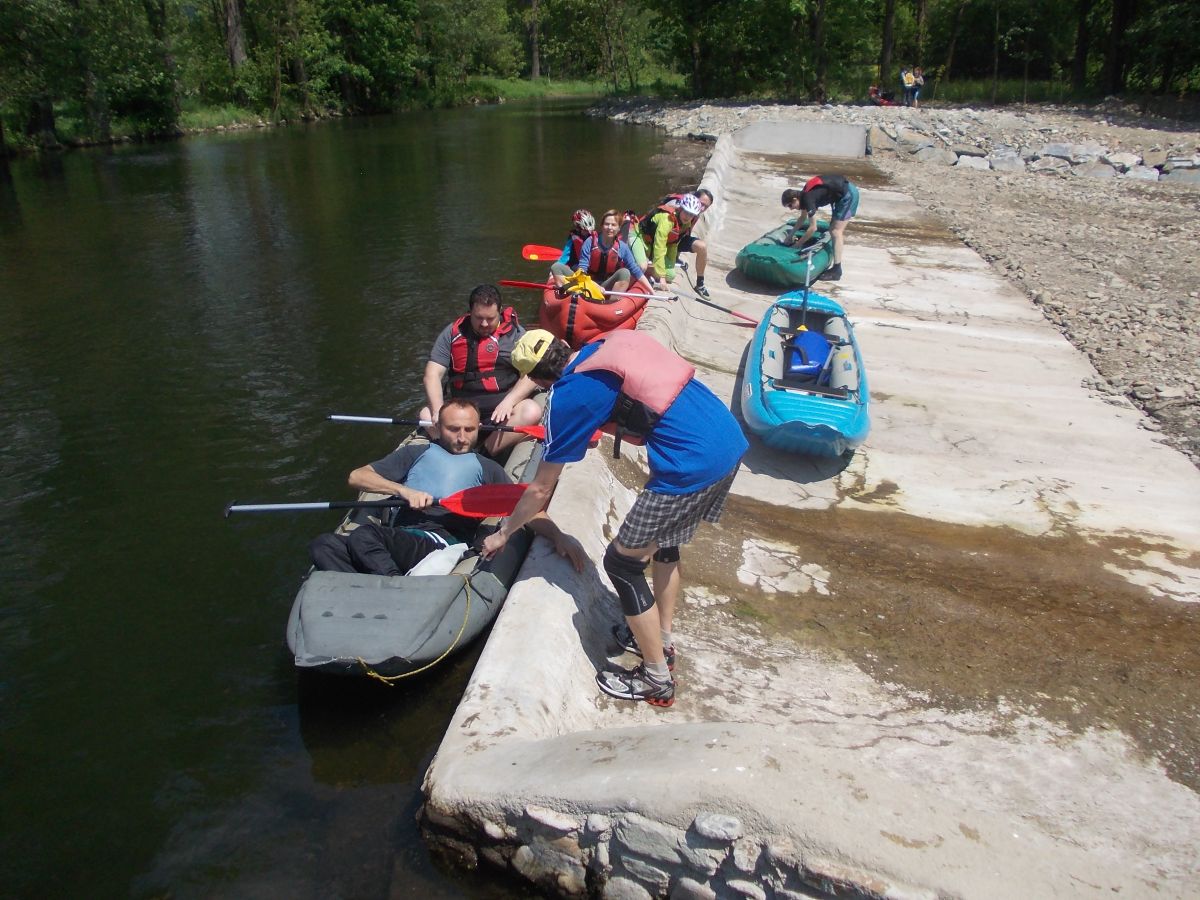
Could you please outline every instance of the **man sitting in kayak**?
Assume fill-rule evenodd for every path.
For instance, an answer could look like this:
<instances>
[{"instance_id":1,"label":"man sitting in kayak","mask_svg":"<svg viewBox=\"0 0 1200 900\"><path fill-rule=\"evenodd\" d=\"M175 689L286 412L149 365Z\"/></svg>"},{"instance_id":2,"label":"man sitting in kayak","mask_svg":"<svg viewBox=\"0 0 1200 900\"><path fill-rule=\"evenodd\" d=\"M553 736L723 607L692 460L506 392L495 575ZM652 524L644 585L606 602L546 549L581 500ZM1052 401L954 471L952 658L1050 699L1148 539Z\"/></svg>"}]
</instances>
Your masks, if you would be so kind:
<instances>
[{"instance_id":1,"label":"man sitting in kayak","mask_svg":"<svg viewBox=\"0 0 1200 900\"><path fill-rule=\"evenodd\" d=\"M480 410L469 400L451 399L442 405L437 443L409 443L379 460L351 471L347 483L356 490L382 493L402 500L388 524L361 524L346 536L334 533L321 535L310 544L310 554L316 569L393 576L404 575L429 554L452 543L471 543L479 520L460 516L434 505L436 500L479 485L512 483L501 465L474 452L480 432ZM577 571L582 571L584 555L579 543L563 532L544 512L529 523L532 530L552 541L557 553L570 559Z\"/></svg>"},{"instance_id":2,"label":"man sitting in kayak","mask_svg":"<svg viewBox=\"0 0 1200 900\"><path fill-rule=\"evenodd\" d=\"M538 388L530 379L521 377L510 363L512 348L525 331L511 306L502 308L500 290L493 285L484 284L472 289L468 313L451 323L440 333L431 350L423 378L427 404L420 412L420 418L436 423L429 431L430 439L436 439L440 411L447 395L442 382L448 378L449 396L472 400L486 421L496 424L519 426L532 425L540 422L542 410L539 404L529 398ZM485 450L493 457L526 437L518 433L495 431L484 442Z\"/></svg>"},{"instance_id":3,"label":"man sitting in kayak","mask_svg":"<svg viewBox=\"0 0 1200 900\"><path fill-rule=\"evenodd\" d=\"M653 289L627 243L620 239L621 214L614 210L607 210L602 217L600 231L592 235L584 242L579 260L579 269L589 275L607 291L626 292L634 280L652 294Z\"/></svg>"}]
</instances>

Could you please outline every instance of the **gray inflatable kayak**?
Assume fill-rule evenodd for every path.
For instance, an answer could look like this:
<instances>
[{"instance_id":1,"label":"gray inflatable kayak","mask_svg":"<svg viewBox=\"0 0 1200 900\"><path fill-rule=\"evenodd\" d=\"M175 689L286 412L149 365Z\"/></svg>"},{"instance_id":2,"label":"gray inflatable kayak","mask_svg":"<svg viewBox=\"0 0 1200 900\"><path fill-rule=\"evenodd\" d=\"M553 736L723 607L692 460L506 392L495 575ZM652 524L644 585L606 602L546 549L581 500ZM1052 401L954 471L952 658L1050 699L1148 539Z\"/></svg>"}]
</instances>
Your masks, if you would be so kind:
<instances>
[{"instance_id":1,"label":"gray inflatable kayak","mask_svg":"<svg viewBox=\"0 0 1200 900\"><path fill-rule=\"evenodd\" d=\"M287 625L287 644L299 669L394 680L426 670L470 644L492 623L501 608L529 548L532 536L523 529L491 561L484 561L471 549L448 574L432 575L383 576L311 570L296 596ZM527 440L514 447L504 467L516 482L531 480L541 456L542 443ZM474 544L499 527L499 517L482 520ZM355 527L353 514L344 519L339 530L345 532ZM360 499L374 499L380 495L364 494Z\"/></svg>"}]
</instances>

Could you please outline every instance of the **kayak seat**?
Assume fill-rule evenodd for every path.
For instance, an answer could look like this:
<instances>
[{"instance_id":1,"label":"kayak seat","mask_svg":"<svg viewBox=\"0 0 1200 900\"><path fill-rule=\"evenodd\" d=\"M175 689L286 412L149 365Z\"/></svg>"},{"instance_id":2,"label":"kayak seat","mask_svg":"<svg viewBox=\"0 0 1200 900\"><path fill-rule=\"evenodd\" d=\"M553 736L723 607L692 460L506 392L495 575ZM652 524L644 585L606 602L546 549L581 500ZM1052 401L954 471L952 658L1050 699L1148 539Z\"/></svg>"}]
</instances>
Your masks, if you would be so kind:
<instances>
[{"instance_id":1,"label":"kayak seat","mask_svg":"<svg viewBox=\"0 0 1200 900\"><path fill-rule=\"evenodd\" d=\"M816 380L823 370L831 351L831 345L824 334L808 330L795 333L784 341L785 359L784 377L791 379L809 378Z\"/></svg>"}]
</instances>

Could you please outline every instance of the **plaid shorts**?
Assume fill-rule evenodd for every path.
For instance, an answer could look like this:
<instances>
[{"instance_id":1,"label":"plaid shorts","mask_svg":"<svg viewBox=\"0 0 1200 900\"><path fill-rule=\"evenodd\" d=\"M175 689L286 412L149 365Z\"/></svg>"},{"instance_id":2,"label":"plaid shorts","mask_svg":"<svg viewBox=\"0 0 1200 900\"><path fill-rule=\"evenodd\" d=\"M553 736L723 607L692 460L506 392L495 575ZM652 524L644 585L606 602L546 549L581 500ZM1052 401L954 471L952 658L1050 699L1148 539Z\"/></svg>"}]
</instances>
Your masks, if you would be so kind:
<instances>
[{"instance_id":1,"label":"plaid shorts","mask_svg":"<svg viewBox=\"0 0 1200 900\"><path fill-rule=\"evenodd\" d=\"M627 549L640 549L654 542L660 547L676 547L691 542L701 521L715 523L719 521L731 486L741 461L721 480L699 491L687 494L666 494L645 490L639 496L623 521L616 540Z\"/></svg>"}]
</instances>

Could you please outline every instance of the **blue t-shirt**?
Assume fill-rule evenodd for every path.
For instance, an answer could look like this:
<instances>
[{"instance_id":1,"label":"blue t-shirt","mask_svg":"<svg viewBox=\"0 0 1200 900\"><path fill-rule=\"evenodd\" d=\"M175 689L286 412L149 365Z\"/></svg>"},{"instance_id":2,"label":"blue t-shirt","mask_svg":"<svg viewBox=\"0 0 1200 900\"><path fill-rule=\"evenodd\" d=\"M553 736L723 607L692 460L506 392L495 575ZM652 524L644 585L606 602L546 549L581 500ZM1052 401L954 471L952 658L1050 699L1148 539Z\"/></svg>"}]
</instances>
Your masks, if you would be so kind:
<instances>
[{"instance_id":1,"label":"blue t-shirt","mask_svg":"<svg viewBox=\"0 0 1200 900\"><path fill-rule=\"evenodd\" d=\"M646 440L651 476L645 488L663 494L688 494L704 489L727 475L748 449L748 444L737 421L723 402L707 387L693 378L667 410ZM621 386L619 376L607 371L574 372L576 365L591 355L600 345L586 345L550 391L546 409L546 439L543 459L552 463L568 463L583 459L593 431L609 421Z\"/></svg>"}]
</instances>

